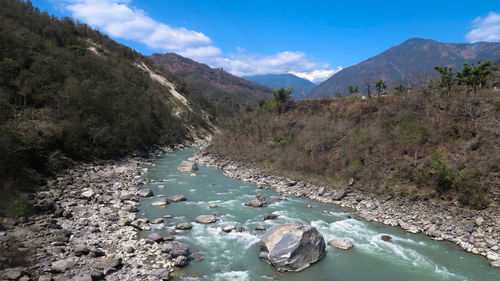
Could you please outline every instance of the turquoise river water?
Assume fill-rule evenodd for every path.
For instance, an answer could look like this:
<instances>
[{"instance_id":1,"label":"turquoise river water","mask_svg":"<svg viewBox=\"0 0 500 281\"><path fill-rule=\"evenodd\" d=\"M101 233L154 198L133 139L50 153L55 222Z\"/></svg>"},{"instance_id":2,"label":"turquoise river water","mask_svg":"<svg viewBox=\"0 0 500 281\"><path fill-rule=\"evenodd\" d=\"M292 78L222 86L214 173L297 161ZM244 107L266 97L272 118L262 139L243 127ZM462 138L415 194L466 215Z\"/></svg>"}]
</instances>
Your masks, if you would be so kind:
<instances>
[{"instance_id":1,"label":"turquoise river water","mask_svg":"<svg viewBox=\"0 0 500 281\"><path fill-rule=\"evenodd\" d=\"M165 236L175 228L175 224L182 222L192 222L193 228L187 231L176 231L175 239L188 244L192 252L190 264L182 270L183 280L269 280L292 281L322 280L327 281L399 281L454 280L500 281L500 270L490 267L486 259L467 253L450 243L434 241L423 235L409 234L398 228L370 222L361 221L351 218L356 215L353 211L303 198L280 195L274 191L257 189L253 184L225 177L220 170L203 166L192 176L188 173L177 173L177 168L182 161L190 157L198 148L192 148L167 154L155 161L155 165L145 165L148 169L145 177L157 181L144 187L152 189L156 195L162 194L168 196L181 194L187 197L188 201L169 204L166 208L156 207L149 205L155 198L148 198L141 201L140 214L152 220L169 214L175 217L164 221L165 230L156 230ZM257 244L262 233L253 229L260 224L268 228L273 225L289 222L298 222L314 226L322 233L326 242L334 238L347 238L354 242L355 247L347 252L327 246L327 256L317 263L299 273L278 274L273 267L259 260ZM258 194L265 196L270 206L263 208L245 207L243 203L254 198ZM194 218L199 215L215 213L218 219L217 223L206 225L195 223ZM220 228L227 225L234 225L245 228L244 232L223 233ZM268 214L278 215L277 219L263 221L263 217ZM390 235L393 239L387 243L381 239L381 235ZM209 204L216 204L218 208L210 209ZM284 199L278 202L270 202L278 198ZM327 214L322 213L323 210L328 210ZM308 204L313 208L306 208Z\"/></svg>"}]
</instances>

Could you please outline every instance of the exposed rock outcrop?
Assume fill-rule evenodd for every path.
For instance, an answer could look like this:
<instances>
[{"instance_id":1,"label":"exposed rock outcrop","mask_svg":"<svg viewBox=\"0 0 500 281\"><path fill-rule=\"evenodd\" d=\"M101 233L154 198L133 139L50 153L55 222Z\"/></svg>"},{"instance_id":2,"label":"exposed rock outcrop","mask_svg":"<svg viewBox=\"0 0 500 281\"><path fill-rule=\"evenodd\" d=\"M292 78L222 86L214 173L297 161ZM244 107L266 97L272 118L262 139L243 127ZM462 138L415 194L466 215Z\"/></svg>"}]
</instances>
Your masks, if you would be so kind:
<instances>
[{"instance_id":1,"label":"exposed rock outcrop","mask_svg":"<svg viewBox=\"0 0 500 281\"><path fill-rule=\"evenodd\" d=\"M308 267L321 259L325 256L325 242L322 235L314 227L297 224L285 224L271 227L261 238L259 242L259 258L264 261L274 266L278 271L282 272L293 271L298 272Z\"/></svg>"}]
</instances>

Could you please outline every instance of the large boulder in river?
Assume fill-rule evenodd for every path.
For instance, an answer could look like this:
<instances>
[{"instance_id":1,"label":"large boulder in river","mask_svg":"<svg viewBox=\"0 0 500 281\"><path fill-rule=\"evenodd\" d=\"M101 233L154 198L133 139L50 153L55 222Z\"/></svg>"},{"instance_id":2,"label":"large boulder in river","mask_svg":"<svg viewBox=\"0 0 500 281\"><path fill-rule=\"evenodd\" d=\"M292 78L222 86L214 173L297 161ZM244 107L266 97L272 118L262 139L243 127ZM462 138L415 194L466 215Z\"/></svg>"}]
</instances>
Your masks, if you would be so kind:
<instances>
[{"instance_id":1,"label":"large boulder in river","mask_svg":"<svg viewBox=\"0 0 500 281\"><path fill-rule=\"evenodd\" d=\"M264 261L274 266L278 271L282 272L293 271L298 272L308 267L321 259L325 256L325 249L326 245L323 236L314 227L297 224L285 224L271 227L261 238L259 242L259 258Z\"/></svg>"},{"instance_id":2,"label":"large boulder in river","mask_svg":"<svg viewBox=\"0 0 500 281\"><path fill-rule=\"evenodd\" d=\"M344 250L348 250L353 248L354 246L354 245L350 240L344 239L333 239L328 242L328 246L329 245L332 247Z\"/></svg>"},{"instance_id":3,"label":"large boulder in river","mask_svg":"<svg viewBox=\"0 0 500 281\"><path fill-rule=\"evenodd\" d=\"M190 172L198 170L198 168L197 164L189 161L182 161L182 162L178 168L178 171L181 172Z\"/></svg>"},{"instance_id":4,"label":"large boulder in river","mask_svg":"<svg viewBox=\"0 0 500 281\"><path fill-rule=\"evenodd\" d=\"M263 207L267 206L267 203L265 197L258 195L257 194L256 198L245 203L244 204L245 206L258 207Z\"/></svg>"},{"instance_id":5,"label":"large boulder in river","mask_svg":"<svg viewBox=\"0 0 500 281\"><path fill-rule=\"evenodd\" d=\"M216 222L216 217L213 215L201 215L197 217L196 216L195 220L197 223L204 224L208 224Z\"/></svg>"},{"instance_id":6,"label":"large boulder in river","mask_svg":"<svg viewBox=\"0 0 500 281\"><path fill-rule=\"evenodd\" d=\"M180 202L185 201L188 199L183 195L176 195L169 197L169 201L174 202Z\"/></svg>"}]
</instances>

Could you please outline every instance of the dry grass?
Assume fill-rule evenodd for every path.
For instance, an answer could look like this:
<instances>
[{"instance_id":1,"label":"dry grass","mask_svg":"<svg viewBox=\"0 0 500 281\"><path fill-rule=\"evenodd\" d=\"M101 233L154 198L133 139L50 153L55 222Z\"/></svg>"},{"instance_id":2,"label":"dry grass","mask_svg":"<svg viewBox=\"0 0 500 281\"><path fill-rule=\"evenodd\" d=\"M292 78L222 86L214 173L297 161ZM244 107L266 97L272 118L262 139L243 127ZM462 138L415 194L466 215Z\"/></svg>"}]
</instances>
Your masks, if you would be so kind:
<instances>
[{"instance_id":1,"label":"dry grass","mask_svg":"<svg viewBox=\"0 0 500 281\"><path fill-rule=\"evenodd\" d=\"M318 182L343 185L351 176L374 191L391 193L416 199L420 197L437 196L447 199L456 199L464 204L477 208L485 207L493 194L498 194L500 166L500 144L498 124L500 117L500 92L483 91L475 95L456 92L451 98L436 94L426 89L420 89L408 96L388 96L366 100L343 98L290 102L285 113L279 113L264 107L251 112L216 138L211 151L237 160L250 161L262 167L285 174L297 176Z\"/></svg>"}]
</instances>

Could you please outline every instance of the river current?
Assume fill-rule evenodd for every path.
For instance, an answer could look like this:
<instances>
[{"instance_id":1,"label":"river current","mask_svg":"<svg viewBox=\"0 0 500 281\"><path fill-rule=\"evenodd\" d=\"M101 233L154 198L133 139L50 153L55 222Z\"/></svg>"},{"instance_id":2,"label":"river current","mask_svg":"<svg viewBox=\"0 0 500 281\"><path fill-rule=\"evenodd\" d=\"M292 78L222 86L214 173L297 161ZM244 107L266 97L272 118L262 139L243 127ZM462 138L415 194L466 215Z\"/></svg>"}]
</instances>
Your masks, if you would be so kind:
<instances>
[{"instance_id":1,"label":"river current","mask_svg":"<svg viewBox=\"0 0 500 281\"><path fill-rule=\"evenodd\" d=\"M201 165L193 177L190 173L178 173L176 167L200 148L192 148L166 154L155 161L153 165L145 165L148 169L146 178L156 181L144 187L152 189L155 195L163 195L167 197L180 194L187 197L188 201L171 203L164 208L149 205L155 198L142 199L139 214L151 220L169 215L174 217L158 225L152 225L152 230L165 235L175 230L175 240L188 244L192 252L190 264L181 270L183 276L180 280L269 280L292 281L320 280L329 281L416 281L436 280L459 281L465 280L484 281L500 281L500 270L490 267L486 259L465 252L451 243L434 241L424 235L407 233L399 228L354 219L355 213L351 210L302 198L281 195L274 191L259 189L253 184L225 177L221 170ZM299 273L277 273L273 267L259 260L257 244L262 231L254 230L256 226L263 225L267 229L275 224L297 222L314 226L322 233L326 242L335 238L349 238L355 245L353 249L345 251L327 246L325 258ZM254 198L258 193L267 198L268 207L260 208L245 207L243 203ZM216 214L218 222L206 225L195 223L194 218L200 214ZM245 228L243 232L223 233L221 228L228 225L234 225ZM191 230L183 231L175 229L175 223L190 222L194 225ZM264 215L275 214L277 219L263 221ZM381 239L382 235L392 236L392 241L386 242ZM216 204L218 208L208 208L212 204ZM164 230L155 230L159 226L163 226Z\"/></svg>"}]
</instances>

